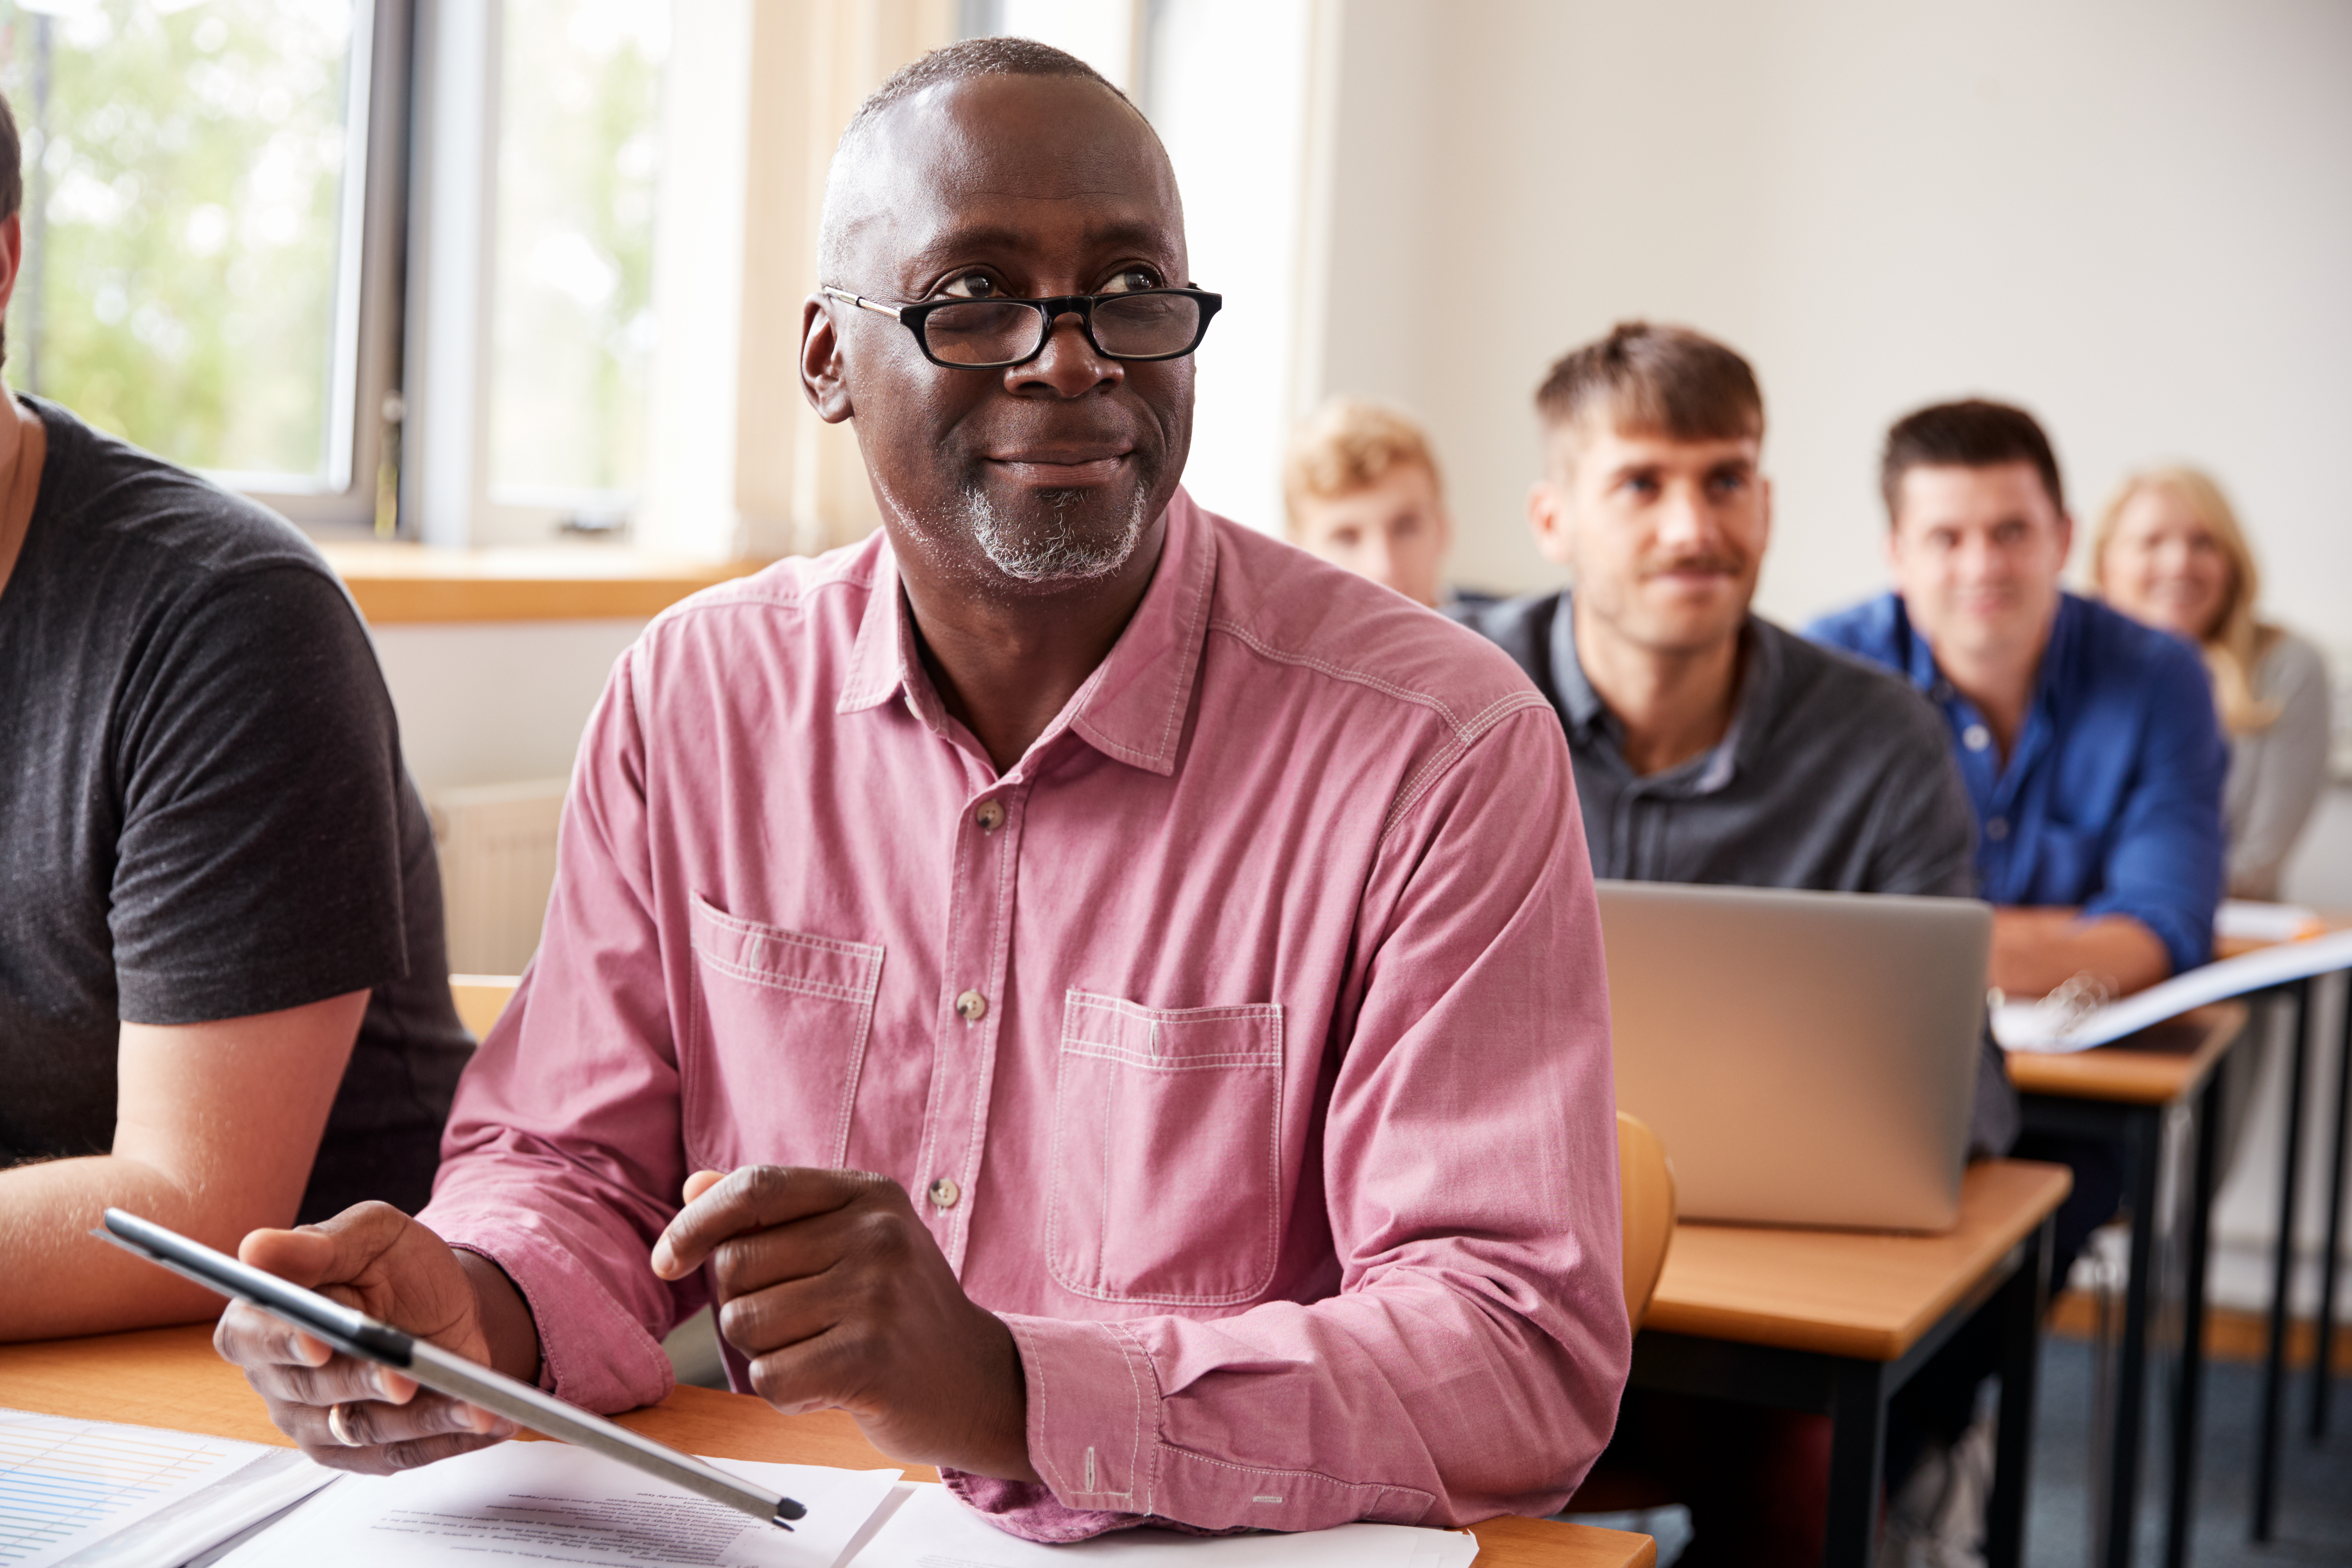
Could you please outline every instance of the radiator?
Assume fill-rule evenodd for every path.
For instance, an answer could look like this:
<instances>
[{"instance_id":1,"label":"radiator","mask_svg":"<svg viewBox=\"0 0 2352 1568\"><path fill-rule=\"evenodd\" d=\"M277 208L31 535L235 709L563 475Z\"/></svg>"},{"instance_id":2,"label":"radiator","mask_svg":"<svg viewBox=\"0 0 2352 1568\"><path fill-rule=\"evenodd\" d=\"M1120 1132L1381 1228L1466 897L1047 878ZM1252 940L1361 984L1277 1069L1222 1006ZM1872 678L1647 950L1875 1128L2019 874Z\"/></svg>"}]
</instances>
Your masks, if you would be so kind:
<instances>
[{"instance_id":1,"label":"radiator","mask_svg":"<svg viewBox=\"0 0 2352 1568\"><path fill-rule=\"evenodd\" d=\"M567 780L555 779L501 785L449 789L435 792L429 803L444 890L448 965L455 973L512 975L520 973L538 946L555 870L557 832Z\"/></svg>"}]
</instances>

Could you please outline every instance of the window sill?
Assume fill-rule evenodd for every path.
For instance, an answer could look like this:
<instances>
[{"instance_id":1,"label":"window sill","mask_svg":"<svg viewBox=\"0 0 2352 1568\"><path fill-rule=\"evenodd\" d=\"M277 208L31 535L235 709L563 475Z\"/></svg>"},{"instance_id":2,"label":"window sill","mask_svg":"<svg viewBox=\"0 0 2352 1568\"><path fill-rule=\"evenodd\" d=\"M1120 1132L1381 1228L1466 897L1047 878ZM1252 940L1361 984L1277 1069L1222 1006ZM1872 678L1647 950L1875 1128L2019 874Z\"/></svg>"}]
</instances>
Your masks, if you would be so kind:
<instances>
[{"instance_id":1,"label":"window sill","mask_svg":"<svg viewBox=\"0 0 2352 1568\"><path fill-rule=\"evenodd\" d=\"M321 542L320 549L348 587L370 624L648 618L705 587L757 570L764 562L698 562L600 545L457 550L395 543Z\"/></svg>"}]
</instances>

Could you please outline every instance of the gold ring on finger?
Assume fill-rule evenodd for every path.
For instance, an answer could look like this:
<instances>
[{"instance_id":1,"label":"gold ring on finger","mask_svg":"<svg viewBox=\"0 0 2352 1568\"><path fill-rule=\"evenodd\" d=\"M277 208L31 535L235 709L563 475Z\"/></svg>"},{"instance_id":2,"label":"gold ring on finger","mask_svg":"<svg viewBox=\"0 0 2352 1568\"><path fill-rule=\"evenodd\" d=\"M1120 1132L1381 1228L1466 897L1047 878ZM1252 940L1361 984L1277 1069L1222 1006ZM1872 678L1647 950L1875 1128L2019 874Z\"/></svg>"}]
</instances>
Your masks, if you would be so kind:
<instances>
[{"instance_id":1,"label":"gold ring on finger","mask_svg":"<svg viewBox=\"0 0 2352 1568\"><path fill-rule=\"evenodd\" d=\"M337 1403L329 1408L327 1424L331 1434L341 1445L350 1448L365 1447L362 1439L352 1434L349 1427L346 1404Z\"/></svg>"}]
</instances>

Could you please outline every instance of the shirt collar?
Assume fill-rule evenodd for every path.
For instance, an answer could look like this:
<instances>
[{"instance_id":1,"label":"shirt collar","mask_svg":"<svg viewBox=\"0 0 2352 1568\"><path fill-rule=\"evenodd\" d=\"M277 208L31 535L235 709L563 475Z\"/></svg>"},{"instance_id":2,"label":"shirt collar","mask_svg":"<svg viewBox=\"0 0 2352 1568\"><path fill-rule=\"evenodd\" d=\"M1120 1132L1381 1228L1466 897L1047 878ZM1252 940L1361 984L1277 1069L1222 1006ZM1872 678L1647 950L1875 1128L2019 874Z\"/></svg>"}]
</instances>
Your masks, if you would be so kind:
<instances>
[{"instance_id":1,"label":"shirt collar","mask_svg":"<svg viewBox=\"0 0 2352 1568\"><path fill-rule=\"evenodd\" d=\"M1566 708L1571 728L1580 734L1589 731L1597 721L1608 716L1605 706L1583 673L1575 647L1573 591L1562 591L1551 625L1549 657L1555 685Z\"/></svg>"},{"instance_id":2,"label":"shirt collar","mask_svg":"<svg viewBox=\"0 0 2352 1568\"><path fill-rule=\"evenodd\" d=\"M1647 788L1696 795L1711 793L1727 786L1769 729L1768 708L1778 688L1780 656L1774 641L1760 634L1752 612L1742 624L1738 691L1732 720L1721 740L1706 753L1642 782ZM1555 684L1567 711L1570 729L1580 741L1606 744L1622 762L1618 722L1582 672L1575 649L1572 593L1563 592L1552 623L1550 660Z\"/></svg>"},{"instance_id":3,"label":"shirt collar","mask_svg":"<svg viewBox=\"0 0 2352 1568\"><path fill-rule=\"evenodd\" d=\"M1211 520L1180 487L1167 508L1161 555L1144 596L1112 649L1036 743L1043 747L1066 727L1115 760L1165 776L1174 772L1177 747L1200 663L1215 576L1217 544ZM842 715L873 708L903 692L912 712L935 731L944 731L948 716L918 653L914 628L887 536L881 536L871 590L835 707Z\"/></svg>"},{"instance_id":4,"label":"shirt collar","mask_svg":"<svg viewBox=\"0 0 2352 1568\"><path fill-rule=\"evenodd\" d=\"M2063 688L2068 684L2080 627L2085 615L2085 601L2071 592L2063 592L2036 673L2033 695L2029 711L2054 715ZM1940 703L1958 700L1957 692L1941 672L1929 642L1908 620L1907 607L1898 593L1890 596L1895 642L1906 674L1916 688Z\"/></svg>"}]
</instances>

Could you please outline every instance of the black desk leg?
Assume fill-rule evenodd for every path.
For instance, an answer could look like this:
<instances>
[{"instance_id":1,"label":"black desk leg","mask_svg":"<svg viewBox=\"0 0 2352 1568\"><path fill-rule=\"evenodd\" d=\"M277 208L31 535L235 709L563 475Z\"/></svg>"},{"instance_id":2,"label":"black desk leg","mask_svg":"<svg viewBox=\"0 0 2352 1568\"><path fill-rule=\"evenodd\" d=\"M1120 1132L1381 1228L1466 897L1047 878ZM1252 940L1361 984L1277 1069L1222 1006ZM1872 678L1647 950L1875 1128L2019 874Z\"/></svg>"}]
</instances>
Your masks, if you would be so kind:
<instances>
[{"instance_id":1,"label":"black desk leg","mask_svg":"<svg viewBox=\"0 0 2352 1568\"><path fill-rule=\"evenodd\" d=\"M2031 1244L2029 1261L2015 1272L1990 1307L2000 1326L2000 1406L1993 1488L1987 1510L1986 1568L2019 1568L2021 1563L2032 1431L2035 1413L2041 1322L2046 1307L2054 1239L2054 1222L2046 1218Z\"/></svg>"},{"instance_id":2,"label":"black desk leg","mask_svg":"<svg viewBox=\"0 0 2352 1568\"><path fill-rule=\"evenodd\" d=\"M2163 1111L2158 1107L2134 1107L2125 1125L2126 1199L2131 1217L2124 1330L2118 1360L2116 1404L2108 1466L2107 1511L2101 1534L2107 1568L2131 1568L2143 1445L2148 1337L2153 1297Z\"/></svg>"},{"instance_id":3,"label":"black desk leg","mask_svg":"<svg viewBox=\"0 0 2352 1568\"><path fill-rule=\"evenodd\" d=\"M1869 1568L1874 1554L1882 1500L1886 1398L1883 1364L1843 1359L1834 1366L1832 1396L1832 1432L1824 1560L1829 1568Z\"/></svg>"},{"instance_id":4,"label":"black desk leg","mask_svg":"<svg viewBox=\"0 0 2352 1568\"><path fill-rule=\"evenodd\" d=\"M2259 1421L2251 1539L2266 1543L2272 1536L2277 1486L2277 1458L2283 1413L2285 1345L2288 1327L2301 1155L2302 1104L2307 1062L2310 982L2303 979L2287 988L2294 997L2295 1015L2286 1082L2285 1120L2277 1236L2273 1258L2273 1281Z\"/></svg>"},{"instance_id":5,"label":"black desk leg","mask_svg":"<svg viewBox=\"0 0 2352 1568\"><path fill-rule=\"evenodd\" d=\"M2181 1337L2171 1439L2170 1485L2164 1557L2165 1568L2185 1568L2188 1560L2196 1479L2197 1439L2201 1404L2210 1213L2217 1175L2215 1167L2223 1106L2223 1072L2211 1073L2194 1108L2193 1151L2186 1228Z\"/></svg>"},{"instance_id":6,"label":"black desk leg","mask_svg":"<svg viewBox=\"0 0 2352 1568\"><path fill-rule=\"evenodd\" d=\"M2344 1221L2348 1113L2352 1113L2352 972L2346 973L2336 1079L2336 1101L2329 1165L2328 1209L2322 1259L2321 1292L2315 1333L2313 1391L2307 1433L2315 1444L2326 1437L2333 1358L2336 1292Z\"/></svg>"}]
</instances>

